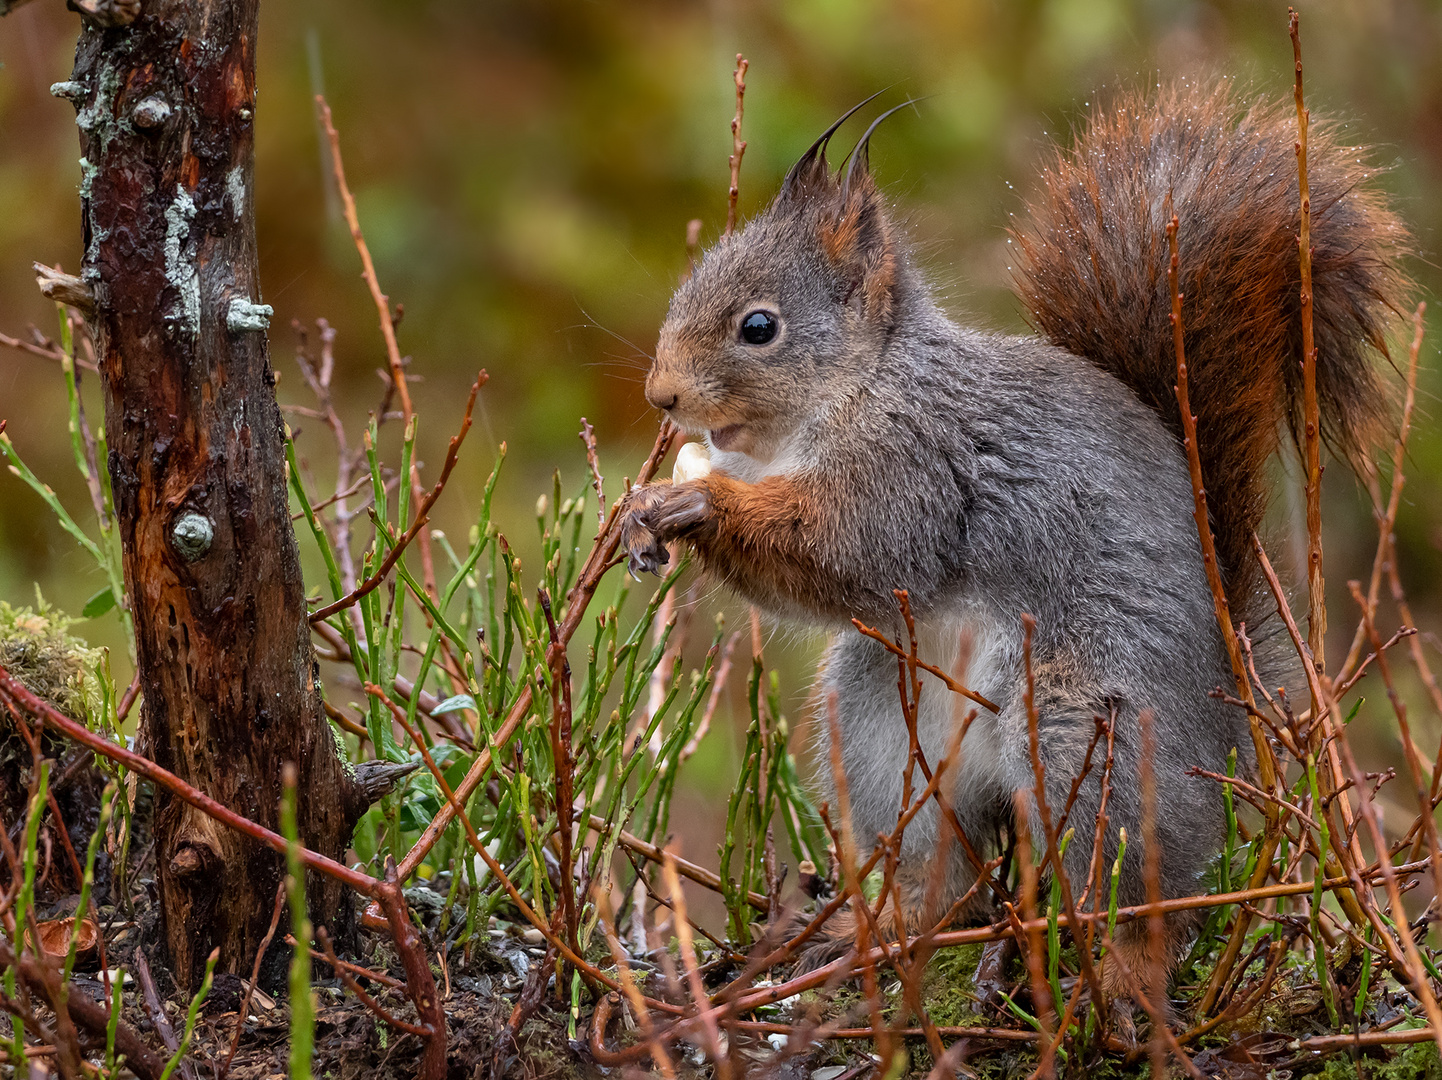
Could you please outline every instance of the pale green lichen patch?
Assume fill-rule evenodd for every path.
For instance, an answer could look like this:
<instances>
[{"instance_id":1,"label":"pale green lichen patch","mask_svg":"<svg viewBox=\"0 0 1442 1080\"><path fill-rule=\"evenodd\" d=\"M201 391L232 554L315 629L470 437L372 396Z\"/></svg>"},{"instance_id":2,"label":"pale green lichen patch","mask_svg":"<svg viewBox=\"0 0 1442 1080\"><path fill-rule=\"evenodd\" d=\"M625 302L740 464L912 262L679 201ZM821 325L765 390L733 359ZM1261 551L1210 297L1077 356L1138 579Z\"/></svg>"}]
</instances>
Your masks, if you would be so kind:
<instances>
[{"instance_id":1,"label":"pale green lichen patch","mask_svg":"<svg viewBox=\"0 0 1442 1080\"><path fill-rule=\"evenodd\" d=\"M166 279L180 295L180 310L175 321L192 337L198 333L200 305L199 275L189 243L190 224L196 215L197 209L191 195L178 185L176 195L165 211L166 224L165 255Z\"/></svg>"},{"instance_id":2,"label":"pale green lichen patch","mask_svg":"<svg viewBox=\"0 0 1442 1080\"><path fill-rule=\"evenodd\" d=\"M1321 1073L1316 1074L1324 1080L1354 1080L1359 1074L1374 1080L1442 1080L1442 1063L1434 1043L1417 1043L1382 1051L1387 1057L1369 1055L1362 1061L1360 1074L1358 1065L1349 1055L1339 1054L1329 1059Z\"/></svg>"},{"instance_id":3,"label":"pale green lichen patch","mask_svg":"<svg viewBox=\"0 0 1442 1080\"><path fill-rule=\"evenodd\" d=\"M226 180L226 188L231 204L232 216L234 220L239 220L243 214L246 194L244 178L244 171L242 166L236 166L228 172Z\"/></svg>"},{"instance_id":4,"label":"pale green lichen patch","mask_svg":"<svg viewBox=\"0 0 1442 1080\"><path fill-rule=\"evenodd\" d=\"M227 313L227 327L232 333L259 332L267 330L274 312L272 306L253 303L243 298L233 298L230 302Z\"/></svg>"},{"instance_id":5,"label":"pale green lichen patch","mask_svg":"<svg viewBox=\"0 0 1442 1080\"><path fill-rule=\"evenodd\" d=\"M103 156L107 150L110 142L128 122L117 118L115 106L117 97L122 87L122 77L118 64L102 64L94 96L77 112L76 125L89 136L92 143L87 156L98 157Z\"/></svg>"},{"instance_id":6,"label":"pale green lichen patch","mask_svg":"<svg viewBox=\"0 0 1442 1080\"><path fill-rule=\"evenodd\" d=\"M89 199L94 179L98 171L88 158L82 157L79 161L81 172L81 180L78 191L82 199Z\"/></svg>"},{"instance_id":7,"label":"pale green lichen patch","mask_svg":"<svg viewBox=\"0 0 1442 1080\"><path fill-rule=\"evenodd\" d=\"M984 1025L988 1022L980 1014L975 995L974 975L983 950L982 944L958 946L940 950L932 959L925 970L922 989L923 1003L933 1022L939 1026L967 1026Z\"/></svg>"}]
</instances>

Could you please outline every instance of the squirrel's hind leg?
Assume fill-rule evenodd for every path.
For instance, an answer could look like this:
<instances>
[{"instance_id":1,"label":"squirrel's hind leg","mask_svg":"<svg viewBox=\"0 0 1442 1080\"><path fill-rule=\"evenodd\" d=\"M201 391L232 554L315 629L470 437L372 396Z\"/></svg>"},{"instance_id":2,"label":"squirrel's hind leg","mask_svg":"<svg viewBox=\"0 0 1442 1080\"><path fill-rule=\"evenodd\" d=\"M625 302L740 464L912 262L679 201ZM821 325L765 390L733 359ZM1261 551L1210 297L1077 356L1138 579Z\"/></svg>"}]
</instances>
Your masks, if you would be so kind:
<instances>
[{"instance_id":1,"label":"squirrel's hind leg","mask_svg":"<svg viewBox=\"0 0 1442 1080\"><path fill-rule=\"evenodd\" d=\"M900 702L896 659L876 642L860 635L842 634L828 650L821 673L816 763L818 780L834 826L842 829L840 785L833 769L829 711L834 708L841 762L858 862L864 862L881 839L892 836L903 808L904 778L910 753L908 730ZM856 940L859 922L874 922L880 935L893 941L902 927L912 934L931 929L968 892L978 875L949 821L943 819L933 798L916 812L903 832L891 891L871 921L849 906L836 912L802 954L805 965L814 967L844 953ZM989 714L973 723L961 747L962 768L949 774L945 798L974 851L983 859L1002 819L1003 804L991 791L994 727ZM958 715L957 702L971 706L933 681L919 699L918 738L929 768L939 769L964 713ZM952 912L952 921L967 921L986 914L991 901L989 891L981 889L959 910ZM919 766L913 766L911 800L919 800L928 782Z\"/></svg>"},{"instance_id":2,"label":"squirrel's hind leg","mask_svg":"<svg viewBox=\"0 0 1442 1080\"><path fill-rule=\"evenodd\" d=\"M1163 898L1181 897L1204 887L1200 875L1212 856L1221 827L1221 802L1216 790L1187 775L1187 767L1196 759L1212 767L1187 724L1201 725L1173 702L1170 709L1142 709L1135 699L1158 700L1161 695L1110 690L1070 656L1053 654L1038 659L1033 667L1039 750L1045 773L1045 790L1051 822L1059 840L1069 828L1075 831L1062 859L1073 897L1088 895L1085 910L1104 910L1110 891L1110 869L1118 858L1121 831L1127 832L1127 848L1122 859L1118 893L1121 907L1145 903L1150 892L1145 838L1150 828L1158 851L1156 888ZM1167 984L1200 924L1194 912L1173 912L1163 917L1159 939L1153 942L1146 918L1122 923L1115 932L1113 959L1102 964L1103 989L1111 1002L1140 1001L1140 994L1165 1003ZM1018 790L1024 788L1031 815L1027 825L1035 852L1043 850L1047 839L1033 796L1035 777L1031 761L1029 724L1024 707L1017 706L1001 718L1009 774ZM1142 788L1144 711L1152 720L1151 761L1157 812L1147 823ZM1105 724L1111 727L1113 760L1107 787L1106 825L1099 859L1093 852L1107 758ZM1062 818L1094 734L1097 738L1090 772L1078 787L1065 822Z\"/></svg>"}]
</instances>

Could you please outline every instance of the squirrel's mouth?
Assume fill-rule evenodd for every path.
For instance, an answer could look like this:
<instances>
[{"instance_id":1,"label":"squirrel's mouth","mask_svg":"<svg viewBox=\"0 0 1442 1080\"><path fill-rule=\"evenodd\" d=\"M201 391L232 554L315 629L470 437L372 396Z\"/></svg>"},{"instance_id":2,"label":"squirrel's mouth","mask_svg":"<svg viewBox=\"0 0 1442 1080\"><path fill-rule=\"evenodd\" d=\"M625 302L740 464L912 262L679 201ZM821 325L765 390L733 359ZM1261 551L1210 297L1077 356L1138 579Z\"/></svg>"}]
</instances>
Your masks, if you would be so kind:
<instances>
[{"instance_id":1,"label":"squirrel's mouth","mask_svg":"<svg viewBox=\"0 0 1442 1080\"><path fill-rule=\"evenodd\" d=\"M708 433L712 446L723 451L728 451L738 448L744 433L744 426L738 423L711 430Z\"/></svg>"}]
</instances>

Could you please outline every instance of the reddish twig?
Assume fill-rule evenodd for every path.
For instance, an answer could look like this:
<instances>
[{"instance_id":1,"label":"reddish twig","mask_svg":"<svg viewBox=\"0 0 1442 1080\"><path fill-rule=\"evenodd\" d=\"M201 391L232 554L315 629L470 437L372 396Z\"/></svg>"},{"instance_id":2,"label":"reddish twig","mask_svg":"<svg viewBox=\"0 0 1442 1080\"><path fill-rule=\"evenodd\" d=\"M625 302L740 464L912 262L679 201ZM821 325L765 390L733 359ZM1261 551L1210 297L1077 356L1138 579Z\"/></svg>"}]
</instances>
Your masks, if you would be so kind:
<instances>
[{"instance_id":1,"label":"reddish twig","mask_svg":"<svg viewBox=\"0 0 1442 1080\"><path fill-rule=\"evenodd\" d=\"M1393 449L1391 482L1387 504L1379 519L1377 548L1374 557L1367 595L1368 612L1375 613L1383 570L1393 541L1393 532L1405 481L1406 450L1415 402L1420 350L1424 335L1425 302L1420 301L1413 315L1414 334L1410 347L1403 405L1398 432ZM1352 644L1338 676L1339 685L1357 662L1365 640L1365 629L1359 621ZM1370 468L1369 479L1375 482L1375 468Z\"/></svg>"},{"instance_id":2,"label":"reddish twig","mask_svg":"<svg viewBox=\"0 0 1442 1080\"><path fill-rule=\"evenodd\" d=\"M316 95L316 103L329 140L333 172L342 203L343 213L362 264L362 274L378 312L381 332L384 340L392 383L399 398L404 419L409 422L413 412L395 331L395 320L387 297L381 290L372 259L361 230L353 198L346 182L338 133L333 124L331 111L323 95Z\"/></svg>"},{"instance_id":3,"label":"reddish twig","mask_svg":"<svg viewBox=\"0 0 1442 1080\"><path fill-rule=\"evenodd\" d=\"M619 989L619 983L588 962L551 928L526 901L505 870L487 848L462 808L457 791L452 789L420 735L408 722L405 713L375 685L367 683L366 691L379 698L388 708L396 721L413 741L445 800L444 806L451 806L453 818L458 818L473 850L480 856L522 915L559 954L588 977L612 990ZM679 1013L680 1007L652 1001L652 1007Z\"/></svg>"},{"instance_id":4,"label":"reddish twig","mask_svg":"<svg viewBox=\"0 0 1442 1080\"><path fill-rule=\"evenodd\" d=\"M1402 737L1404 755L1419 807L1419 820L1422 824L1421 836L1425 838L1431 855L1431 863L1434 881L1435 895L1442 896L1442 852L1427 783L1408 720L1407 706L1396 690L1383 644L1377 631L1369 607L1357 581L1349 581L1349 588L1362 613L1362 622L1377 658L1378 667ZM1396 918L1405 918L1405 913L1393 912ZM1385 850L1379 847L1379 855Z\"/></svg>"},{"instance_id":5,"label":"reddish twig","mask_svg":"<svg viewBox=\"0 0 1442 1080\"><path fill-rule=\"evenodd\" d=\"M975 702L993 713L1000 713L1000 707L979 694L969 689L953 678L937 666L918 659L917 666L938 678L952 691ZM908 653L898 644L888 639L885 635L853 618L852 623L860 633L876 641L894 655L904 660Z\"/></svg>"},{"instance_id":6,"label":"reddish twig","mask_svg":"<svg viewBox=\"0 0 1442 1080\"><path fill-rule=\"evenodd\" d=\"M1177 381L1174 388L1179 408L1194 497L1194 519L1197 529L1207 578L1212 593L1215 616L1226 646L1239 696L1248 702L1252 701L1251 689L1238 640L1232 620L1208 516L1207 495L1201 466L1196 417L1191 410L1189 396L1189 372L1184 349L1183 296L1179 287L1178 217L1174 213L1166 227L1170 255L1167 273L1171 303L1171 320L1177 375ZM1259 747L1258 756L1265 774L1275 770L1268 747L1266 754ZM1269 775L1263 782L1269 788L1274 785ZM1254 732L1254 741L1265 747L1265 739L1258 740Z\"/></svg>"},{"instance_id":7,"label":"reddish twig","mask_svg":"<svg viewBox=\"0 0 1442 1080\"><path fill-rule=\"evenodd\" d=\"M32 715L43 718L47 726L95 752L117 762L166 789L185 802L225 825L250 837L282 854L287 850L287 842L283 837L236 813L149 760L69 719L47 702L32 693L2 666L0 666L0 696ZM316 852L302 848L301 857L307 867L343 883L369 897L376 898L380 883L368 876Z\"/></svg>"},{"instance_id":8,"label":"reddish twig","mask_svg":"<svg viewBox=\"0 0 1442 1080\"><path fill-rule=\"evenodd\" d=\"M1268 803L1274 803L1287 809L1310 828L1315 830L1319 828L1318 823L1295 804L1273 794L1268 793L1238 777L1227 776L1197 767L1192 767L1187 770L1188 775L1210 779L1234 787L1239 793L1249 797L1248 801L1262 811Z\"/></svg>"},{"instance_id":9,"label":"reddish twig","mask_svg":"<svg viewBox=\"0 0 1442 1080\"><path fill-rule=\"evenodd\" d=\"M429 1030L425 1038L419 1080L443 1080L447 1073L446 1054L446 1019L421 940L409 917L394 862L387 857L385 882L379 884L376 897L389 923L392 941L406 975L407 992L422 1022Z\"/></svg>"},{"instance_id":10,"label":"reddish twig","mask_svg":"<svg viewBox=\"0 0 1442 1080\"><path fill-rule=\"evenodd\" d=\"M457 461L460 447L472 424L472 415L477 395L489 376L482 370L472 385L459 430L451 439L439 479L422 501L410 526L399 539L392 538L392 546L375 573L352 591L309 615L309 622L315 624L338 612L350 607L376 588L384 581L406 548L425 526L431 510L443 491Z\"/></svg>"},{"instance_id":11,"label":"reddish twig","mask_svg":"<svg viewBox=\"0 0 1442 1080\"><path fill-rule=\"evenodd\" d=\"M680 875L719 894L725 895L725 889L718 875L707 869L666 851L623 830L616 832L617 842L624 848L660 865L668 858L674 863ZM751 891L745 896L746 902L759 911L764 912L768 910L768 898L759 892ZM610 829L610 823L597 815L591 815L588 822L589 829L600 832Z\"/></svg>"},{"instance_id":12,"label":"reddish twig","mask_svg":"<svg viewBox=\"0 0 1442 1080\"><path fill-rule=\"evenodd\" d=\"M404 990L406 985L404 981L352 962L338 959L334 962L356 977L370 980L392 989ZM316 960L329 962L325 954L309 946L306 951ZM294 947L295 941L292 935L287 935L284 940Z\"/></svg>"},{"instance_id":13,"label":"reddish twig","mask_svg":"<svg viewBox=\"0 0 1442 1080\"><path fill-rule=\"evenodd\" d=\"M140 694L140 678L138 672L134 677L124 693L117 708L116 717L117 725L125 720L133 707Z\"/></svg>"},{"instance_id":14,"label":"reddish twig","mask_svg":"<svg viewBox=\"0 0 1442 1080\"><path fill-rule=\"evenodd\" d=\"M1409 978L1414 992L1428 1018L1435 1042L1442 1054L1442 1013L1410 927L1397 882L1397 870L1391 860L1383 829L1382 814L1365 782L1365 775L1358 766L1352 753L1344 725L1339 728L1336 742L1357 785L1360 802L1359 812L1371 835L1391 907L1392 919L1407 962L1399 967ZM1378 917L1373 921L1380 940L1387 948L1390 957L1396 954L1390 931ZM1369 903L1368 914L1376 914Z\"/></svg>"},{"instance_id":15,"label":"reddish twig","mask_svg":"<svg viewBox=\"0 0 1442 1080\"><path fill-rule=\"evenodd\" d=\"M650 1013L636 984L625 952L617 935L607 889L597 887L594 892L603 932L617 967L622 989L632 1010L636 1015L649 1048L652 1061L666 1080L674 1080L675 1072L671 1060L657 1037ZM611 1005L616 1002L616 994L606 995ZM600 1027L603 1034L605 1025L603 1019ZM601 1008L598 1001L597 1012Z\"/></svg>"},{"instance_id":16,"label":"reddish twig","mask_svg":"<svg viewBox=\"0 0 1442 1080\"><path fill-rule=\"evenodd\" d=\"M236 1027L229 1050L224 1060L217 1069L218 1080L225 1080L234 1057L237 1051L252 997L258 981L260 969L264 956L272 941L285 905L286 891L284 880L278 886L271 920L266 933L257 949L250 976L238 1011Z\"/></svg>"},{"instance_id":17,"label":"reddish twig","mask_svg":"<svg viewBox=\"0 0 1442 1080\"><path fill-rule=\"evenodd\" d=\"M47 960L26 955L17 958L8 940L0 934L0 969L14 968L23 983L50 1003L59 979L59 967ZM160 1080L165 1065L154 1052L124 1020L116 1018L115 1023L115 1049L125 1056L127 1067L143 1080ZM71 1018L94 1038L104 1040L111 1021L109 1008L88 998L85 994L68 995L65 1007Z\"/></svg>"},{"instance_id":18,"label":"reddish twig","mask_svg":"<svg viewBox=\"0 0 1442 1080\"><path fill-rule=\"evenodd\" d=\"M674 863L667 857L662 864L663 874L671 902L675 911L679 953L693 1001L699 1011L700 1024L718 1076L724 1080L731 1080L730 1057L722 1043L715 1010L708 999L698 969L690 923L687 917L684 895Z\"/></svg>"},{"instance_id":19,"label":"reddish twig","mask_svg":"<svg viewBox=\"0 0 1442 1080\"><path fill-rule=\"evenodd\" d=\"M1178 217L1173 214L1166 228L1169 249L1168 280L1177 381L1175 387L1194 498L1193 514L1202 551L1204 567L1213 599L1214 614L1228 654L1239 697L1248 710L1250 731L1263 786L1268 792L1276 788L1277 762L1261 726L1237 634L1232 622L1208 515L1206 490L1201 466L1196 417L1191 411L1189 395L1189 374L1184 345L1183 298L1179 285ZM1210 1010L1239 953L1246 931L1246 915L1242 915L1203 995L1199 1010L1204 1013ZM1252 885L1263 883L1277 840L1280 821L1275 806L1268 803L1263 808L1267 823L1264 850L1260 853Z\"/></svg>"},{"instance_id":20,"label":"reddish twig","mask_svg":"<svg viewBox=\"0 0 1442 1080\"><path fill-rule=\"evenodd\" d=\"M700 721L678 756L678 765L688 760L697 749L701 740L709 730L714 715L731 670L733 653L736 645L740 638L740 631L734 631L728 639L723 651L713 682L709 696Z\"/></svg>"},{"instance_id":21,"label":"reddish twig","mask_svg":"<svg viewBox=\"0 0 1442 1080\"><path fill-rule=\"evenodd\" d=\"M327 961L345 986L367 1009L384 1022L401 1031L427 1039L433 1034L431 1027L412 1024L396 1017L384 1008L361 987L349 970L350 966L342 963L336 956L325 927L318 927L315 934L323 949L321 957ZM294 938L287 935L287 941L294 943ZM316 955L315 950L308 949L309 954Z\"/></svg>"}]
</instances>

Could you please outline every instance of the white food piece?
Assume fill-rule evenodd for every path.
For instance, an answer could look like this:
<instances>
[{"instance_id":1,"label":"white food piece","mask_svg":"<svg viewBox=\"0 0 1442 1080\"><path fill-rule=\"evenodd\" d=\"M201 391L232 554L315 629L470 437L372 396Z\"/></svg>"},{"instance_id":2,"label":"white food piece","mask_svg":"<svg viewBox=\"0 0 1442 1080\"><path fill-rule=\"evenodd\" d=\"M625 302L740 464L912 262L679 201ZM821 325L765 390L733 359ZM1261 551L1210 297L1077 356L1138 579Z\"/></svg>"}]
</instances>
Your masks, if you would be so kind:
<instances>
[{"instance_id":1,"label":"white food piece","mask_svg":"<svg viewBox=\"0 0 1442 1080\"><path fill-rule=\"evenodd\" d=\"M678 483L699 479L708 475L711 471L711 463L708 449L703 443L691 442L683 445L678 451L673 472L673 480Z\"/></svg>"}]
</instances>

